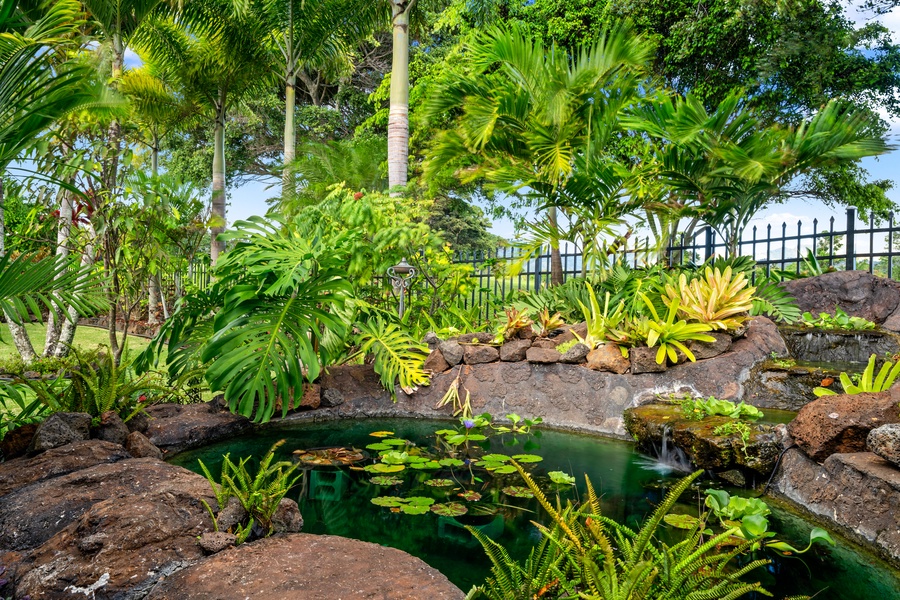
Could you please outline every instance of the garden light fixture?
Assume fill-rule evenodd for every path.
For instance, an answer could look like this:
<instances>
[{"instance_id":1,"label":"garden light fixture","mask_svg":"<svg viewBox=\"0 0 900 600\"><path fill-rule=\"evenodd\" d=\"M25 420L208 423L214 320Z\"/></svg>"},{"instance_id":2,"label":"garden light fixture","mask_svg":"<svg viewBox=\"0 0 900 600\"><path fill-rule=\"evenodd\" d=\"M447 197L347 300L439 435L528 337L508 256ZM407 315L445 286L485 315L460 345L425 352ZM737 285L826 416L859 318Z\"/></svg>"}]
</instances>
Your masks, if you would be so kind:
<instances>
[{"instance_id":1,"label":"garden light fixture","mask_svg":"<svg viewBox=\"0 0 900 600\"><path fill-rule=\"evenodd\" d=\"M405 311L405 300L406 292L417 272L415 268L411 265L404 258L396 265L390 267L387 271L392 283L393 287L395 293L399 294L399 315L401 320Z\"/></svg>"}]
</instances>

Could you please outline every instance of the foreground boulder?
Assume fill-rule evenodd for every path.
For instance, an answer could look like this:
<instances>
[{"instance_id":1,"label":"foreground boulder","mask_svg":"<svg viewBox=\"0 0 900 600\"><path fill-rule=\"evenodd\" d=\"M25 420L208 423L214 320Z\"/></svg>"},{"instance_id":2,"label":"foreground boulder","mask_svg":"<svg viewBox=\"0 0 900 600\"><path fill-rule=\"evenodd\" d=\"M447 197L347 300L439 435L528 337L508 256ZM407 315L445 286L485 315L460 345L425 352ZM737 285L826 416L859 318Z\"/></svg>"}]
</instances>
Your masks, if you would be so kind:
<instances>
[{"instance_id":1,"label":"foreground boulder","mask_svg":"<svg viewBox=\"0 0 900 600\"><path fill-rule=\"evenodd\" d=\"M896 565L900 563L900 470L872 453L833 454L820 465L795 448L786 452L773 479L771 488L779 495L792 501L797 507L818 517L827 523L826 528L839 530L844 535L876 550Z\"/></svg>"},{"instance_id":2,"label":"foreground boulder","mask_svg":"<svg viewBox=\"0 0 900 600\"><path fill-rule=\"evenodd\" d=\"M867 436L867 446L869 450L895 466L900 466L900 424L895 423L886 425L873 429Z\"/></svg>"},{"instance_id":3,"label":"foreground boulder","mask_svg":"<svg viewBox=\"0 0 900 600\"><path fill-rule=\"evenodd\" d=\"M20 458L0 464L0 497L7 495L12 491L30 484L61 476L97 465L117 462L130 457L124 448L116 444L98 440L81 441L47 451L32 458Z\"/></svg>"},{"instance_id":4,"label":"foreground boulder","mask_svg":"<svg viewBox=\"0 0 900 600\"><path fill-rule=\"evenodd\" d=\"M837 453L864 452L866 448L866 440L870 431L885 424L900 422L900 389L895 388L886 392L823 396L803 407L789 426L790 432L796 443L809 457L818 462L822 462L831 455Z\"/></svg>"},{"instance_id":5,"label":"foreground boulder","mask_svg":"<svg viewBox=\"0 0 900 600\"><path fill-rule=\"evenodd\" d=\"M423 600L462 599L465 595L442 574L419 559L411 557L402 551L373 544L327 535L292 534L273 537L221 551L193 566L180 571L160 582L147 597L151 600L223 600L251 598L255 600L283 600L289 598L389 598L393 600Z\"/></svg>"}]
</instances>

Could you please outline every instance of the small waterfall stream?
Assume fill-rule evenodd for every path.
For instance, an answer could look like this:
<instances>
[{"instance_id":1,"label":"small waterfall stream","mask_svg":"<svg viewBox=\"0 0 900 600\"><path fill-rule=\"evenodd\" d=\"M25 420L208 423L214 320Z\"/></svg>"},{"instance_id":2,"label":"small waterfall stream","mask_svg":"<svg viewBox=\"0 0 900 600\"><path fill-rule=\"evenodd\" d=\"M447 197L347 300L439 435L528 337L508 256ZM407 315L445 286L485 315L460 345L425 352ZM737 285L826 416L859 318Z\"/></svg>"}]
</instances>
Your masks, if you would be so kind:
<instances>
[{"instance_id":1,"label":"small waterfall stream","mask_svg":"<svg viewBox=\"0 0 900 600\"><path fill-rule=\"evenodd\" d=\"M661 442L658 446L654 446L655 459L648 457L643 458L640 462L643 468L665 474L669 474L673 472L691 473L695 470L688 455L680 448L675 445L673 438L671 427L665 424L662 428Z\"/></svg>"}]
</instances>

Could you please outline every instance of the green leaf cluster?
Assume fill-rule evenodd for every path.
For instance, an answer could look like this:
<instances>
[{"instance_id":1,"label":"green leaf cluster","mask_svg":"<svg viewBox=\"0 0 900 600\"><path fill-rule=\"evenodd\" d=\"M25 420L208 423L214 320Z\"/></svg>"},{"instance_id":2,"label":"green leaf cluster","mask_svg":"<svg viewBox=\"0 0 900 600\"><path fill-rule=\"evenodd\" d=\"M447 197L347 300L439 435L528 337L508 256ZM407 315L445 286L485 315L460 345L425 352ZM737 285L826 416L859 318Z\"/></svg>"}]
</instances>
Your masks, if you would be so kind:
<instances>
[{"instance_id":1,"label":"green leaf cluster","mask_svg":"<svg viewBox=\"0 0 900 600\"><path fill-rule=\"evenodd\" d=\"M834 315L826 312L819 313L818 317L813 316L810 312L803 312L801 325L808 327L813 327L823 329L858 330L871 330L877 327L875 323L861 317L850 316L836 305Z\"/></svg>"},{"instance_id":2,"label":"green leaf cluster","mask_svg":"<svg viewBox=\"0 0 900 600\"><path fill-rule=\"evenodd\" d=\"M893 364L889 359L884 362L876 375L875 370L877 355L872 354L860 378L858 385L854 384L850 376L845 372L840 373L840 381L844 394L857 394L867 392L881 392L891 389L900 373L900 360ZM836 395L838 393L826 387L816 387L813 391L816 396Z\"/></svg>"}]
</instances>

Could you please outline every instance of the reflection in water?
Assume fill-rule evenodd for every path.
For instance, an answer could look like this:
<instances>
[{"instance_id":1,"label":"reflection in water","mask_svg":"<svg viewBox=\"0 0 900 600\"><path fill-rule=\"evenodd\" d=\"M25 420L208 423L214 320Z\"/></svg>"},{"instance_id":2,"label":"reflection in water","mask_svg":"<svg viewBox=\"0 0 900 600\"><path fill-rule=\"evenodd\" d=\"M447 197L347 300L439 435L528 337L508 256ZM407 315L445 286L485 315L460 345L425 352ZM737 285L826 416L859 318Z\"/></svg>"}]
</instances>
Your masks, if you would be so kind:
<instances>
[{"instance_id":1,"label":"reflection in water","mask_svg":"<svg viewBox=\"0 0 900 600\"><path fill-rule=\"evenodd\" d=\"M406 477L401 486L381 486L370 483L371 474L347 469L306 469L301 485L293 494L305 519L305 532L345 536L399 548L419 557L444 573L463 590L483 581L490 568L483 551L463 526L475 526L505 546L514 557L524 558L541 535L531 521L545 521L536 501L526 498L514 498L500 491L505 486L522 484L517 474L497 476L497 482L473 482L467 471L418 472ZM557 469L575 475L579 485L561 492L563 500L583 498L586 492L583 474L587 474L599 495L604 515L633 527L639 527L642 519L662 500L671 482L682 474L647 466L660 463L634 453L632 444L583 435L546 431L528 451L545 457L533 470L538 475ZM837 549L818 548L800 558L780 558L764 572L753 573L778 598L800 593L817 594L817 600L861 600L875 597L900 599L900 583L893 572L868 556L856 553L841 540ZM294 449L339 446L364 447L373 441L369 433L383 428L395 432L397 437L428 444L430 433L447 425L441 422L395 419L306 424L252 434L177 456L171 461L198 472L198 457L217 474L225 451L236 457L263 454L278 438L288 440L281 450L286 459ZM467 489L482 493L482 500L467 505L485 507L455 519L434 514L406 515L370 503L372 498L408 491L434 498L436 502L462 501L457 495ZM808 537L810 525L774 507L773 526L781 538L798 543ZM456 479L455 486L442 488L422 485L430 478ZM677 506L677 511L696 514L698 501L696 496ZM511 455L522 451L522 446L503 447L495 443L490 451Z\"/></svg>"}]
</instances>

